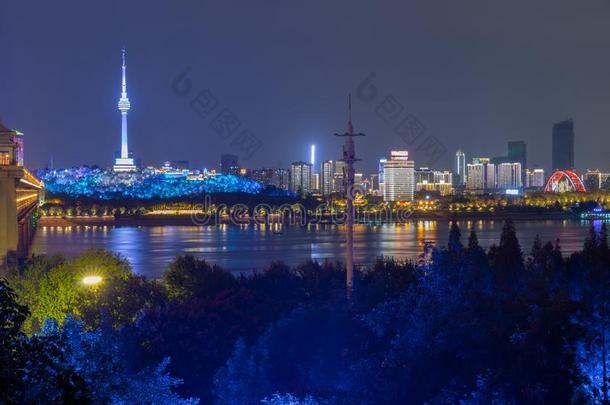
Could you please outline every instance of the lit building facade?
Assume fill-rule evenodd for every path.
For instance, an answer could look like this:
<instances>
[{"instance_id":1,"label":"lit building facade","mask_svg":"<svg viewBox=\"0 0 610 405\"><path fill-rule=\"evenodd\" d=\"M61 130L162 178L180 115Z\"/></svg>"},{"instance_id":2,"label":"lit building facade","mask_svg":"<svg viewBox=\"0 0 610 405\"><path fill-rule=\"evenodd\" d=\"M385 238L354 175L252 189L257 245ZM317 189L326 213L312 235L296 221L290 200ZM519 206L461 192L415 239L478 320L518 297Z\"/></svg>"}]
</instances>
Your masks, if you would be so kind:
<instances>
[{"instance_id":1,"label":"lit building facade","mask_svg":"<svg viewBox=\"0 0 610 405\"><path fill-rule=\"evenodd\" d=\"M473 158L473 162L471 164L467 164L466 171L467 182L466 187L469 190L475 192L486 192L494 190L496 187L496 172L495 165L491 163L489 158Z\"/></svg>"},{"instance_id":2,"label":"lit building facade","mask_svg":"<svg viewBox=\"0 0 610 405\"><path fill-rule=\"evenodd\" d=\"M341 193L345 193L345 179L346 167L345 162L341 160L337 160L335 163L335 171L333 177L333 192Z\"/></svg>"},{"instance_id":3,"label":"lit building facade","mask_svg":"<svg viewBox=\"0 0 610 405\"><path fill-rule=\"evenodd\" d=\"M327 160L322 162L321 166L320 175L320 185L322 194L326 196L330 195L333 191L333 178L335 171L335 162L332 160Z\"/></svg>"},{"instance_id":4,"label":"lit building facade","mask_svg":"<svg viewBox=\"0 0 610 405\"><path fill-rule=\"evenodd\" d=\"M118 108L121 114L121 148L120 157L116 158L115 163L113 168L115 172L131 172L136 170L134 160L130 154L128 144L128 138L127 115L130 109L130 102L127 95L126 72L126 50L122 49L122 90L120 99L118 103Z\"/></svg>"},{"instance_id":5,"label":"lit building facade","mask_svg":"<svg viewBox=\"0 0 610 405\"><path fill-rule=\"evenodd\" d=\"M292 163L290 171L290 190L297 193L302 193L304 194L311 193L312 189L312 165L302 161Z\"/></svg>"},{"instance_id":6,"label":"lit building facade","mask_svg":"<svg viewBox=\"0 0 610 405\"><path fill-rule=\"evenodd\" d=\"M248 174L249 178L258 182L266 185L270 185L283 190L288 190L290 181L289 176L289 172L287 169L279 168L261 168L252 170Z\"/></svg>"},{"instance_id":7,"label":"lit building facade","mask_svg":"<svg viewBox=\"0 0 610 405\"><path fill-rule=\"evenodd\" d=\"M24 166L24 136L21 132L7 128L0 121L0 166Z\"/></svg>"},{"instance_id":8,"label":"lit building facade","mask_svg":"<svg viewBox=\"0 0 610 405\"><path fill-rule=\"evenodd\" d=\"M387 159L383 158L379 160L378 173L379 194L383 196L385 187L384 180L384 168L385 164L387 161Z\"/></svg>"},{"instance_id":9,"label":"lit building facade","mask_svg":"<svg viewBox=\"0 0 610 405\"><path fill-rule=\"evenodd\" d=\"M456 184L461 186L466 184L466 156L461 150L457 150L455 158L455 167L454 171L456 179Z\"/></svg>"},{"instance_id":10,"label":"lit building facade","mask_svg":"<svg viewBox=\"0 0 610 405\"><path fill-rule=\"evenodd\" d=\"M311 175L311 179L312 183L311 186L312 192L317 193L321 192L320 191L320 173L312 173ZM312 171L313 169L313 164L312 166Z\"/></svg>"},{"instance_id":11,"label":"lit building facade","mask_svg":"<svg viewBox=\"0 0 610 405\"><path fill-rule=\"evenodd\" d=\"M416 187L415 189L417 192L424 191L436 192L443 196L452 194L453 190L453 186L452 182L453 174L448 171L433 171L428 168L420 168L415 171L415 179Z\"/></svg>"},{"instance_id":12,"label":"lit building facade","mask_svg":"<svg viewBox=\"0 0 610 405\"><path fill-rule=\"evenodd\" d=\"M414 161L408 160L408 151L391 151L390 158L384 164L384 201L388 202L401 201L411 201L414 199L415 187L415 174Z\"/></svg>"},{"instance_id":13,"label":"lit building facade","mask_svg":"<svg viewBox=\"0 0 610 405\"><path fill-rule=\"evenodd\" d=\"M604 173L599 170L587 170L587 172L582 175L582 180L587 190L590 191L606 190L610 189L610 173Z\"/></svg>"},{"instance_id":14,"label":"lit building facade","mask_svg":"<svg viewBox=\"0 0 610 405\"><path fill-rule=\"evenodd\" d=\"M521 163L517 162L511 162L509 163L502 163L497 166L497 180L496 184L497 188L502 190L511 189L519 189L523 187L522 178Z\"/></svg>"},{"instance_id":15,"label":"lit building facade","mask_svg":"<svg viewBox=\"0 0 610 405\"><path fill-rule=\"evenodd\" d=\"M535 169L525 169L525 188L535 188L542 189L545 185L545 173L544 169L539 168Z\"/></svg>"}]
</instances>

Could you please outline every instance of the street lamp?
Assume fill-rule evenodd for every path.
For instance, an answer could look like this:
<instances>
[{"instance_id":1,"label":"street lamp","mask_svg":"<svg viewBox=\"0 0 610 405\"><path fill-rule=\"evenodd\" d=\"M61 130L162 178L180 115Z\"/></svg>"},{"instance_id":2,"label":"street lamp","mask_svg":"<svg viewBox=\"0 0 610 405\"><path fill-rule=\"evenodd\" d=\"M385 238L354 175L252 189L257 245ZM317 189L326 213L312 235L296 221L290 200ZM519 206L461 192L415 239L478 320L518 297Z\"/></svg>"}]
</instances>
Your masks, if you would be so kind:
<instances>
[{"instance_id":1,"label":"street lamp","mask_svg":"<svg viewBox=\"0 0 610 405\"><path fill-rule=\"evenodd\" d=\"M102 277L101 276L93 275L91 276L87 276L82 279L83 284L90 286L94 286L98 284L102 281Z\"/></svg>"}]
</instances>

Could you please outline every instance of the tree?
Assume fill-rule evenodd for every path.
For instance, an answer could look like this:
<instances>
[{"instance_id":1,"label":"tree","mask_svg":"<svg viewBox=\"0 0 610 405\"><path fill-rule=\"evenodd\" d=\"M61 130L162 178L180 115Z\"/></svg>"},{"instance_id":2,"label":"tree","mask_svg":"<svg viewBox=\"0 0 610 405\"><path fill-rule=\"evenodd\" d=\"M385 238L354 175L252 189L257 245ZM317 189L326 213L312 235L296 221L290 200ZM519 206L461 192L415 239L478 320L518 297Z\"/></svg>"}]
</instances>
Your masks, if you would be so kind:
<instances>
[{"instance_id":1,"label":"tree","mask_svg":"<svg viewBox=\"0 0 610 405\"><path fill-rule=\"evenodd\" d=\"M350 403L352 383L348 371L350 365L355 363L357 358L361 356L365 343L370 336L361 321L352 318L346 308L314 307L300 307L288 316L269 327L266 331L250 348L242 341L238 341L233 354L226 364L216 375L215 393L219 404L228 405L238 404L255 405L279 392L297 395L308 394L320 400L336 399L337 403Z\"/></svg>"},{"instance_id":2,"label":"tree","mask_svg":"<svg viewBox=\"0 0 610 405\"><path fill-rule=\"evenodd\" d=\"M61 342L53 338L26 337L20 330L28 314L27 307L17 303L16 296L4 279L0 280L0 403L12 404L23 403L88 403L88 394L83 382L73 369L64 365L63 360L65 351Z\"/></svg>"},{"instance_id":3,"label":"tree","mask_svg":"<svg viewBox=\"0 0 610 405\"><path fill-rule=\"evenodd\" d=\"M461 232L458 225L456 221L451 221L451 224L448 241L448 250L457 258L461 257L463 252L464 248L461 241Z\"/></svg>"},{"instance_id":4,"label":"tree","mask_svg":"<svg viewBox=\"0 0 610 405\"><path fill-rule=\"evenodd\" d=\"M128 356L121 343L112 332L99 330L85 331L83 322L67 317L62 328L55 321L45 322L40 338L54 339L62 343L66 357L60 360L64 368L79 370L79 374L88 389L89 396L93 404L129 404L133 403L191 405L199 403L196 399L184 399L178 396L173 390L182 381L171 376L165 371L170 359L164 359L156 366L136 372L131 371L127 360Z\"/></svg>"},{"instance_id":5,"label":"tree","mask_svg":"<svg viewBox=\"0 0 610 405\"><path fill-rule=\"evenodd\" d=\"M24 331L29 334L40 330L42 323L47 319L55 319L60 326L67 315L86 320L88 327L94 328L100 325L102 315L115 326L134 320L137 313L144 308L153 306L161 300L161 292L155 283L146 281L143 277L134 275L128 262L123 258L103 250L90 250L68 261L61 256L49 257L41 256L35 257L28 262L22 272L13 272L10 276L21 302L30 308L31 313L24 326ZM82 283L84 277L93 275L101 276L100 285L88 286Z\"/></svg>"},{"instance_id":6,"label":"tree","mask_svg":"<svg viewBox=\"0 0 610 405\"><path fill-rule=\"evenodd\" d=\"M223 290L235 288L237 284L235 277L230 273L215 265L211 265L191 255L179 256L168 266L168 268L163 275L163 283L167 291L168 296L172 299L183 302L188 299L193 297L202 298L211 298Z\"/></svg>"}]
</instances>

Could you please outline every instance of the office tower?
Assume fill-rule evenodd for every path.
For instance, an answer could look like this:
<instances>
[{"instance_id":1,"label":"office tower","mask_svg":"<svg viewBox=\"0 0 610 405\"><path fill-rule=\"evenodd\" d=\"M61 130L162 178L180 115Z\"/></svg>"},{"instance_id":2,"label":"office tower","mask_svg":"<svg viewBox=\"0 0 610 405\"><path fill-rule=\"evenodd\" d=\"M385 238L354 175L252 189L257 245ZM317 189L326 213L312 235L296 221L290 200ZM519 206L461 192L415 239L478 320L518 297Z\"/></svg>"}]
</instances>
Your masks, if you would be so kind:
<instances>
[{"instance_id":1,"label":"office tower","mask_svg":"<svg viewBox=\"0 0 610 405\"><path fill-rule=\"evenodd\" d=\"M345 162L341 160L335 161L335 171L333 177L333 192L344 193L345 191L345 171L346 169Z\"/></svg>"},{"instance_id":2,"label":"office tower","mask_svg":"<svg viewBox=\"0 0 610 405\"><path fill-rule=\"evenodd\" d=\"M522 141L508 141L508 152L507 156L509 162L517 162L521 164L521 168L524 169L527 163L527 150L526 143Z\"/></svg>"},{"instance_id":3,"label":"office tower","mask_svg":"<svg viewBox=\"0 0 610 405\"><path fill-rule=\"evenodd\" d=\"M221 174L231 174L238 175L239 171L238 156L231 154L221 154Z\"/></svg>"},{"instance_id":4,"label":"office tower","mask_svg":"<svg viewBox=\"0 0 610 405\"><path fill-rule=\"evenodd\" d=\"M496 186L496 180L495 165L491 163L489 158L473 158L473 163L467 164L466 171L467 182L466 187L468 190L482 192L493 190Z\"/></svg>"},{"instance_id":5,"label":"office tower","mask_svg":"<svg viewBox=\"0 0 610 405\"><path fill-rule=\"evenodd\" d=\"M328 196L333 192L333 179L335 171L335 162L332 160L327 160L323 162L322 161L320 173L321 177L320 180L320 184L321 190L323 195Z\"/></svg>"},{"instance_id":6,"label":"office tower","mask_svg":"<svg viewBox=\"0 0 610 405\"><path fill-rule=\"evenodd\" d=\"M120 99L118 103L118 108L121 114L121 150L120 157L116 158L114 167L113 168L115 172L126 172L135 171L136 167L133 159L130 155L128 145L128 139L127 116L128 112L130 109L130 102L127 95L126 74L126 50L122 49L122 90Z\"/></svg>"},{"instance_id":7,"label":"office tower","mask_svg":"<svg viewBox=\"0 0 610 405\"><path fill-rule=\"evenodd\" d=\"M497 166L497 188L502 190L511 189L518 189L522 188L522 182L521 163L517 162L512 162L510 163L502 163Z\"/></svg>"},{"instance_id":8,"label":"office tower","mask_svg":"<svg viewBox=\"0 0 610 405\"><path fill-rule=\"evenodd\" d=\"M408 151L391 151L390 158L384 164L384 201L411 201L414 199L415 185L415 177L414 162L408 159Z\"/></svg>"},{"instance_id":9,"label":"office tower","mask_svg":"<svg viewBox=\"0 0 610 405\"><path fill-rule=\"evenodd\" d=\"M457 150L455 158L455 165L456 185L466 185L466 158L464 153L460 150Z\"/></svg>"},{"instance_id":10,"label":"office tower","mask_svg":"<svg viewBox=\"0 0 610 405\"><path fill-rule=\"evenodd\" d=\"M378 173L379 181L378 179L379 185L379 191L380 195L384 195L384 168L385 164L387 161L387 159L383 158L379 160Z\"/></svg>"},{"instance_id":11,"label":"office tower","mask_svg":"<svg viewBox=\"0 0 610 405\"><path fill-rule=\"evenodd\" d=\"M362 186L363 184L363 174L361 173L355 173L354 176L354 184L358 186Z\"/></svg>"},{"instance_id":12,"label":"office tower","mask_svg":"<svg viewBox=\"0 0 610 405\"><path fill-rule=\"evenodd\" d=\"M545 173L543 169L538 168L536 169L525 169L525 188L543 188L545 185Z\"/></svg>"},{"instance_id":13,"label":"office tower","mask_svg":"<svg viewBox=\"0 0 610 405\"><path fill-rule=\"evenodd\" d=\"M574 169L574 121L571 119L557 123L553 126L552 143L552 162L553 170L570 170Z\"/></svg>"},{"instance_id":14,"label":"office tower","mask_svg":"<svg viewBox=\"0 0 610 405\"><path fill-rule=\"evenodd\" d=\"M290 175L290 190L297 193L301 193L305 194L311 192L312 180L311 176L312 174L312 168L310 163L299 161L291 164Z\"/></svg>"}]
</instances>

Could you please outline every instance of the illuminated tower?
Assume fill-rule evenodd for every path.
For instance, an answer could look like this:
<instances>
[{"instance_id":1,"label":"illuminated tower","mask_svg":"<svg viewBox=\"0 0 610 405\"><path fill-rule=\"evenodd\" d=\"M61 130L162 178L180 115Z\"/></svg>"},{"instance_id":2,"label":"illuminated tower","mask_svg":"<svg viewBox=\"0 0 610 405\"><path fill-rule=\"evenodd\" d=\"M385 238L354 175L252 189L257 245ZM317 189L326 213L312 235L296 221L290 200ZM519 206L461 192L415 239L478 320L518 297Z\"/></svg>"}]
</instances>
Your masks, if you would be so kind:
<instances>
[{"instance_id":1,"label":"illuminated tower","mask_svg":"<svg viewBox=\"0 0 610 405\"><path fill-rule=\"evenodd\" d=\"M455 171L456 179L455 183L460 186L466 185L466 165L465 160L466 158L464 153L460 150L456 151L455 164Z\"/></svg>"},{"instance_id":2,"label":"illuminated tower","mask_svg":"<svg viewBox=\"0 0 610 405\"><path fill-rule=\"evenodd\" d=\"M342 134L335 134L335 136L345 137L345 142L343 148L343 161L345 165L345 174L344 179L346 198L346 281L347 299L351 302L353 291L353 272L354 268L353 259L353 236L354 214L353 201L356 196L356 190L354 186L355 171L354 170L354 163L358 160L355 155L355 147L353 137L358 136L365 136L361 133L354 133L351 116L351 94L349 97L349 119L346 133Z\"/></svg>"},{"instance_id":3,"label":"illuminated tower","mask_svg":"<svg viewBox=\"0 0 610 405\"><path fill-rule=\"evenodd\" d=\"M130 109L130 102L127 95L126 74L126 50L122 49L122 88L121 97L118 103L118 108L121 113L122 120L121 131L121 153L119 158L116 158L114 168L113 168L115 172L127 172L136 170L133 159L130 156L128 146L127 114Z\"/></svg>"}]
</instances>

